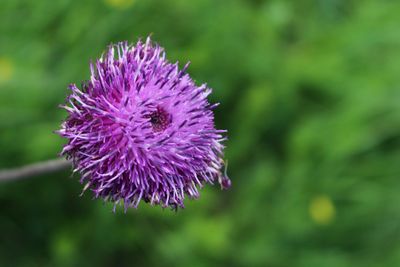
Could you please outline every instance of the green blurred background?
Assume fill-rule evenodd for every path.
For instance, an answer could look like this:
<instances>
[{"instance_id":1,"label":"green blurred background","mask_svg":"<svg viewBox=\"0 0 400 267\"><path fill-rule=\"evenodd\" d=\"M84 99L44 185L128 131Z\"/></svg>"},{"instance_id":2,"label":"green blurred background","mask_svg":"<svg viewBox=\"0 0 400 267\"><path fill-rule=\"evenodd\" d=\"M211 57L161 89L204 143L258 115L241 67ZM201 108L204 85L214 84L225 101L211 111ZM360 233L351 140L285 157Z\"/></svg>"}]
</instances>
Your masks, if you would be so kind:
<instances>
[{"instance_id":1,"label":"green blurred background","mask_svg":"<svg viewBox=\"0 0 400 267\"><path fill-rule=\"evenodd\" d=\"M230 191L220 191L218 186L207 186L197 201L186 201L186 209L177 213L143 204L136 210L111 212L112 205L104 205L98 200L92 201L89 193L80 198L81 184L67 171L20 181L0 184L0 266L183 266L352 267L400 267L400 1L324 0L270 1L256 0L53 0L0 0L0 168L6 168L56 157L64 141L53 133L67 114L56 106L64 102L69 82L79 83L89 77L88 60L97 58L109 43L124 40L135 41L152 33L152 38L166 48L170 61L192 62L189 72L198 83L207 82L214 90L210 100L222 104L216 111L217 127L230 130L226 153L233 186Z\"/></svg>"}]
</instances>

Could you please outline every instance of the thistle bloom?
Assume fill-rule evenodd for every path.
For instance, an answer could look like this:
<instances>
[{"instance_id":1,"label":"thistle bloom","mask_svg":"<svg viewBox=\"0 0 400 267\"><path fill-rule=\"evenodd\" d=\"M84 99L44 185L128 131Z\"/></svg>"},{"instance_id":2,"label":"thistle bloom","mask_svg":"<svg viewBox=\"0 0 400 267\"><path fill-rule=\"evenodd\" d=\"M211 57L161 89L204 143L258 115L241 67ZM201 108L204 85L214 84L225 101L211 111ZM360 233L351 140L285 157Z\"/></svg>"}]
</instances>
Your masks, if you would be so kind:
<instances>
[{"instance_id":1,"label":"thistle bloom","mask_svg":"<svg viewBox=\"0 0 400 267\"><path fill-rule=\"evenodd\" d=\"M226 139L224 130L215 130L213 110L219 104L210 104L206 99L212 90L205 85L197 86L186 72L187 64L182 70L178 70L178 64L171 64L166 60L164 50L149 39L144 43L140 41L133 47L126 42L108 46L108 51L94 64L90 64L91 75L90 80L82 84L81 90L74 83L69 86L71 92L67 99L67 105L62 106L69 114L58 133L69 140L60 153L73 161L75 171L81 172L81 183L85 184L83 191L90 188L96 198L100 197L118 204L123 203L124 207L137 207L141 200L156 205L173 208L184 207L185 194L191 198L199 197L199 190L204 184L218 181L223 189L230 187L230 180L223 171L224 166L222 142Z\"/></svg>"}]
</instances>

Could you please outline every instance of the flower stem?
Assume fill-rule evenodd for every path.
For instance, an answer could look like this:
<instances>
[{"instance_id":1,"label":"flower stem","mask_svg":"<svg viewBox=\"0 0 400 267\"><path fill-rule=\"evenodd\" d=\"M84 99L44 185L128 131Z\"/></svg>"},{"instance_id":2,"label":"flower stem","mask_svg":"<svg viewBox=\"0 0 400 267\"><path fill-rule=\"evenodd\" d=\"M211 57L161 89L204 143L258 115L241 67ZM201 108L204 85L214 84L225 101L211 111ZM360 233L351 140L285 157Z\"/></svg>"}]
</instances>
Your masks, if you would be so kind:
<instances>
[{"instance_id":1,"label":"flower stem","mask_svg":"<svg viewBox=\"0 0 400 267\"><path fill-rule=\"evenodd\" d=\"M37 176L54 172L66 169L71 166L71 162L63 158L60 158L31 164L11 169L0 170L0 182L7 181L12 181L30 177Z\"/></svg>"}]
</instances>

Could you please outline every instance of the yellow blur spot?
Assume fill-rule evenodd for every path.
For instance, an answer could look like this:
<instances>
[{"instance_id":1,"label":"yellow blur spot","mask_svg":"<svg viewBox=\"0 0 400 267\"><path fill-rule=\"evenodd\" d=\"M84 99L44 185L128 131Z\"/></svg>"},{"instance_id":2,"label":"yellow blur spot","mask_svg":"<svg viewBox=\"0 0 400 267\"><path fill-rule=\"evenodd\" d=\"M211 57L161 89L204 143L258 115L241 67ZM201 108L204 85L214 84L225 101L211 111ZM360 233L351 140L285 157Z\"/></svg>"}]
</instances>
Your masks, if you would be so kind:
<instances>
[{"instance_id":1,"label":"yellow blur spot","mask_svg":"<svg viewBox=\"0 0 400 267\"><path fill-rule=\"evenodd\" d=\"M12 78L14 70L13 64L11 60L7 58L1 57L0 58L0 83L6 82L8 81Z\"/></svg>"},{"instance_id":2,"label":"yellow blur spot","mask_svg":"<svg viewBox=\"0 0 400 267\"><path fill-rule=\"evenodd\" d=\"M123 9L130 8L128 7L132 6L135 1L136 0L104 0L105 3L109 6L114 8Z\"/></svg>"},{"instance_id":3,"label":"yellow blur spot","mask_svg":"<svg viewBox=\"0 0 400 267\"><path fill-rule=\"evenodd\" d=\"M331 223L334 219L335 218L336 210L334 205L332 201L328 196L324 195L320 195L313 198L310 203L309 208L309 213L313 221L318 224L323 225L327 225Z\"/></svg>"}]
</instances>

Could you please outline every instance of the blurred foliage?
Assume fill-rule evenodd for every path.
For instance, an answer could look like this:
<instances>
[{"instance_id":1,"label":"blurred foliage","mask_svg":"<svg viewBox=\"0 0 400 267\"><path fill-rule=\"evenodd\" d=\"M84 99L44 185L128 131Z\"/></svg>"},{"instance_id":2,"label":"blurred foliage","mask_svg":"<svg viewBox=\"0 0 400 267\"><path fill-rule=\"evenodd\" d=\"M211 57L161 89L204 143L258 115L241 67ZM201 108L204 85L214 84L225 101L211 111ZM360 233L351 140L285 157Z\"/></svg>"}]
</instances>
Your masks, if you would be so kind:
<instances>
[{"instance_id":1,"label":"blurred foliage","mask_svg":"<svg viewBox=\"0 0 400 267\"><path fill-rule=\"evenodd\" d=\"M113 214L110 205L91 200L90 194L79 198L81 186L68 172L0 185L0 266L254 266L287 267L400 267L400 29L400 2L388 0L300 0L296 1L260 0L103 0L56 0L0 0L0 167L4 168L56 157L64 141L53 133L67 114L56 106L64 101L68 83L87 79L89 73L88 62L101 54L109 43L124 40L132 42L149 34L166 49L168 58L181 64L191 61L189 72L199 83L206 82L215 90L210 101L222 103L216 112L217 127L230 130L226 153L233 185L232 190L221 192L218 187L207 186L198 201L187 201L186 209L177 213L143 205L124 214L122 209Z\"/></svg>"}]
</instances>

